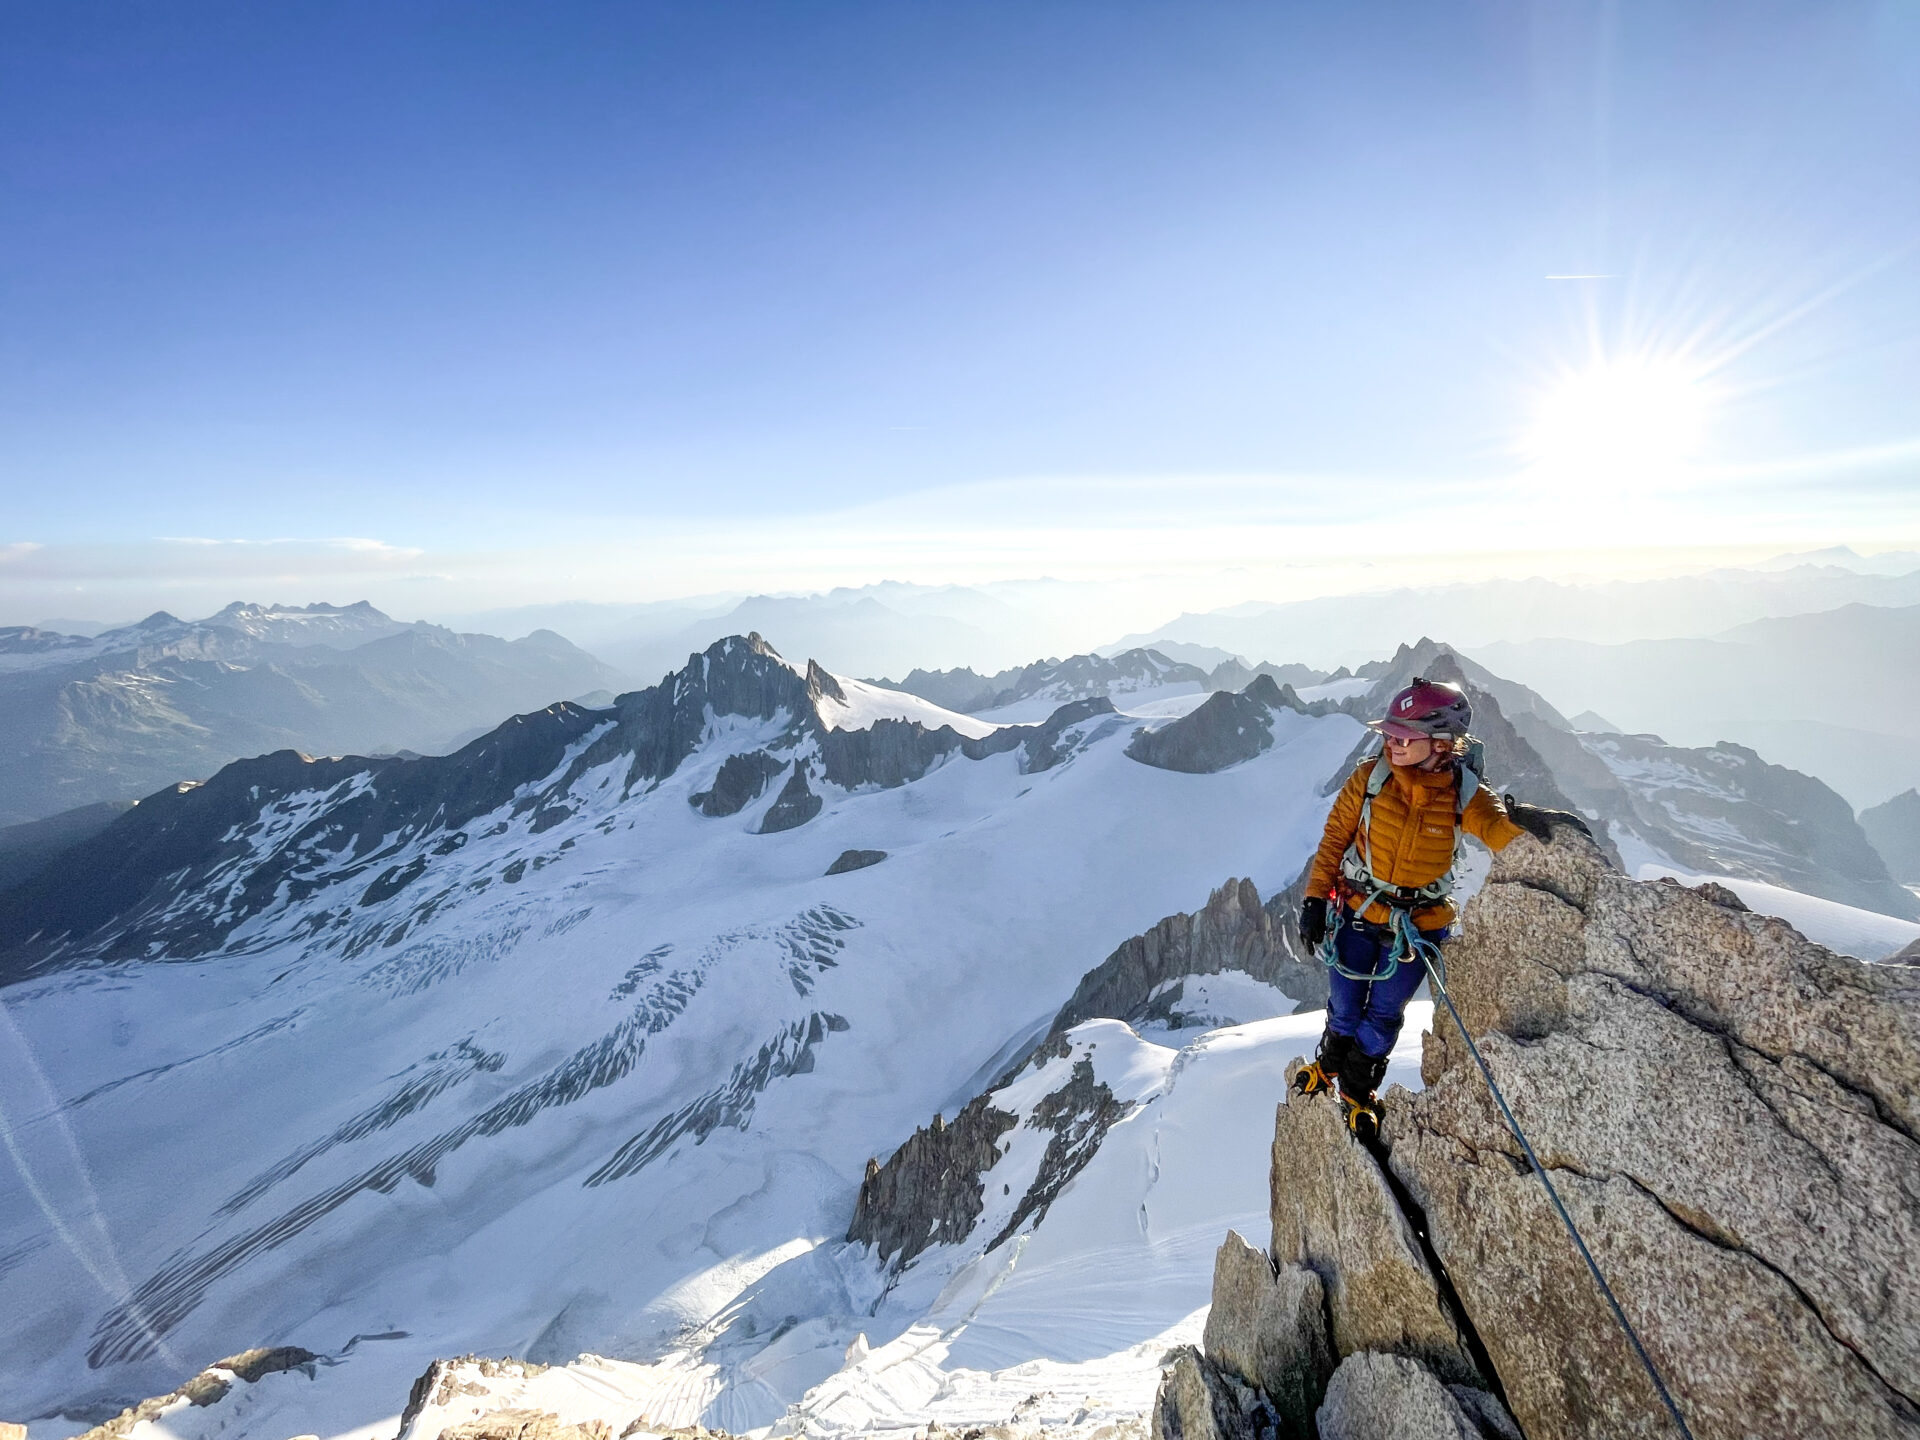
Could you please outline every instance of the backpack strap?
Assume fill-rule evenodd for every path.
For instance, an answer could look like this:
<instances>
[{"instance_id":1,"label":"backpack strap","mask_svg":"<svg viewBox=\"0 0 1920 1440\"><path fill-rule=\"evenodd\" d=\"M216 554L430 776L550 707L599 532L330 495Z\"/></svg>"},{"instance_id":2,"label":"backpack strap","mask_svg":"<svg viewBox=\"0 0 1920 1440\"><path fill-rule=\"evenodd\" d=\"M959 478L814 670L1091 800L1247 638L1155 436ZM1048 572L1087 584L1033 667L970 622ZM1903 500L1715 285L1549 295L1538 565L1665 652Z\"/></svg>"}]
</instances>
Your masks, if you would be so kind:
<instances>
[{"instance_id":1,"label":"backpack strap","mask_svg":"<svg viewBox=\"0 0 1920 1440\"><path fill-rule=\"evenodd\" d=\"M1375 760L1366 787L1366 797L1369 801L1379 794L1391 778L1392 765L1383 752Z\"/></svg>"},{"instance_id":2,"label":"backpack strap","mask_svg":"<svg viewBox=\"0 0 1920 1440\"><path fill-rule=\"evenodd\" d=\"M1481 788L1482 780L1478 773L1461 765L1457 770L1457 813L1463 814L1474 795Z\"/></svg>"}]
</instances>

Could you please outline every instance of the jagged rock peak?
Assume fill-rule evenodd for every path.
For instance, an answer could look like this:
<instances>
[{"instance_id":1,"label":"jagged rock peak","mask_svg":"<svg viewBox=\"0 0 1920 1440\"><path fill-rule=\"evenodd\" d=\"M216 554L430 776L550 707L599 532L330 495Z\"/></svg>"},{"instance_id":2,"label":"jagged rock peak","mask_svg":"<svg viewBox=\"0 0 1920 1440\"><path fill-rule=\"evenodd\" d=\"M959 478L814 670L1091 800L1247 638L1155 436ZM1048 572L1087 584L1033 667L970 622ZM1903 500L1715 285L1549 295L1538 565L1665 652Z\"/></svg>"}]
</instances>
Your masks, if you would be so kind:
<instances>
[{"instance_id":1,"label":"jagged rock peak","mask_svg":"<svg viewBox=\"0 0 1920 1440\"><path fill-rule=\"evenodd\" d=\"M817 661L810 659L807 664L806 679L809 696L816 703L824 697L844 704L847 698L843 689L836 678L819 665Z\"/></svg>"},{"instance_id":2,"label":"jagged rock peak","mask_svg":"<svg viewBox=\"0 0 1920 1440\"><path fill-rule=\"evenodd\" d=\"M1157 729L1141 728L1127 748L1127 755L1143 764L1184 773L1213 773L1253 758L1273 746L1273 715L1283 702L1282 694L1269 676L1257 676L1243 692L1217 691L1185 716Z\"/></svg>"},{"instance_id":3,"label":"jagged rock peak","mask_svg":"<svg viewBox=\"0 0 1920 1440\"><path fill-rule=\"evenodd\" d=\"M1237 971L1271 984L1301 1004L1324 1005L1327 992L1326 969L1313 955L1301 953L1292 920L1299 898L1287 889L1263 904L1252 880L1230 879L1212 893L1201 910L1167 916L1150 929L1121 943L1101 964L1086 972L1050 1027L1049 1037L1058 1036L1090 1018L1112 1018L1134 1023L1167 1017L1181 1000L1180 990L1168 983L1186 977Z\"/></svg>"},{"instance_id":4,"label":"jagged rock peak","mask_svg":"<svg viewBox=\"0 0 1920 1440\"><path fill-rule=\"evenodd\" d=\"M1549 846L1523 836L1499 856L1449 955L1449 993L1639 1336L1699 1440L1765 1435L1911 1436L1920 1428L1920 1294L1912 1286L1920 1245L1920 973L1831 954L1784 923L1677 884L1628 881L1581 835L1559 826ZM1341 1362L1318 1417L1322 1435L1357 1433L1340 1416L1427 1415L1396 1433L1509 1436L1496 1396L1531 1440L1671 1434L1671 1423L1444 1012L1425 1049L1423 1092L1390 1091L1378 1150L1354 1142L1329 1100L1289 1098L1278 1110L1272 1169L1273 1264L1310 1268L1326 1287L1330 1337Z\"/></svg>"}]
</instances>

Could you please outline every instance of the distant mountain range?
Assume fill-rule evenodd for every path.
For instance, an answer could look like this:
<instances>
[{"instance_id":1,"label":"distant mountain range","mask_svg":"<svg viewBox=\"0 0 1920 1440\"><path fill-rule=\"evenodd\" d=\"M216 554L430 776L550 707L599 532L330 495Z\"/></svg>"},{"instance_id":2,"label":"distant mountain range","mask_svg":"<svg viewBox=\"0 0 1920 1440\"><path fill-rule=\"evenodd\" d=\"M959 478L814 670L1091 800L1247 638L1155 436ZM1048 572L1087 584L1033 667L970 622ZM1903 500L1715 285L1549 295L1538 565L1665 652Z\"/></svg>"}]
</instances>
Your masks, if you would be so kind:
<instances>
[{"instance_id":1,"label":"distant mountain range","mask_svg":"<svg viewBox=\"0 0 1920 1440\"><path fill-rule=\"evenodd\" d=\"M291 607L237 603L204 620L184 621L164 612L90 638L23 627L0 628L0 824L17 824L100 802L134 800L174 781L203 779L234 759L286 748L321 754L445 750L512 715L620 683L619 674L551 631L512 641L395 620L364 603Z\"/></svg>"},{"instance_id":2,"label":"distant mountain range","mask_svg":"<svg viewBox=\"0 0 1920 1440\"><path fill-rule=\"evenodd\" d=\"M1658 736L1620 734L1567 720L1541 693L1427 638L1381 660L1329 677L1302 667L1261 667L1257 676L1229 662L1209 674L1149 650L1048 661L985 678L968 671L914 672L899 686L944 706L1003 723L1044 719L1052 706L1099 697L1141 720L1176 716L1158 729L1143 730L1128 753L1145 764L1188 773L1208 773L1251 759L1271 745L1277 715L1292 712L1317 717L1341 713L1365 720L1383 713L1389 697L1419 674L1464 685L1475 702L1475 732L1487 744L1487 780L1535 804L1585 812L1605 847L1632 870L1646 864L1770 885L1899 919L1920 919L1920 903L1888 871L1909 826L1920 840L1911 805L1874 814L1876 830L1890 837L1878 850L1846 801L1819 779L1770 762L1750 749L1727 741L1696 748L1668 744ZM1376 742L1368 735L1328 783L1331 788Z\"/></svg>"},{"instance_id":3,"label":"distant mountain range","mask_svg":"<svg viewBox=\"0 0 1920 1440\"><path fill-rule=\"evenodd\" d=\"M1728 740L1751 747L1775 762L1817 775L1859 807L1872 806L1920 782L1920 613L1920 604L1888 607L1855 603L1828 611L1753 621L1708 638L1642 640L1616 646L1562 639L1483 645L1471 651L1490 668L1553 696L1568 709L1593 709L1627 731L1654 732L1668 741L1697 748Z\"/></svg>"},{"instance_id":4,"label":"distant mountain range","mask_svg":"<svg viewBox=\"0 0 1920 1440\"><path fill-rule=\"evenodd\" d=\"M1059 704L1097 696L1127 698L1131 706L1187 695L1241 689L1258 674L1269 675L1279 683L1310 688L1331 677L1303 665L1276 666L1265 662L1252 668L1230 657L1210 668L1177 661L1154 649L1136 649L1109 656L1089 654L1040 661L983 676L967 668L939 671L913 669L902 681L880 680L873 682L915 694L952 710L1007 722L1043 719Z\"/></svg>"},{"instance_id":5,"label":"distant mountain range","mask_svg":"<svg viewBox=\"0 0 1920 1440\"><path fill-rule=\"evenodd\" d=\"M1104 653L1174 641L1220 648L1249 659L1281 659L1319 666L1354 664L1399 645L1411 633L1442 634L1470 650L1543 639L1574 640L1598 645L1715 634L1756 620L1814 613L1856 603L1881 607L1920 605L1920 569L1898 575L1867 574L1833 565L1799 565L1781 571L1723 569L1694 575L1641 581L1561 582L1538 577L1320 598L1280 604L1246 604L1207 614L1186 614L1149 632L1135 633L1098 649Z\"/></svg>"}]
</instances>

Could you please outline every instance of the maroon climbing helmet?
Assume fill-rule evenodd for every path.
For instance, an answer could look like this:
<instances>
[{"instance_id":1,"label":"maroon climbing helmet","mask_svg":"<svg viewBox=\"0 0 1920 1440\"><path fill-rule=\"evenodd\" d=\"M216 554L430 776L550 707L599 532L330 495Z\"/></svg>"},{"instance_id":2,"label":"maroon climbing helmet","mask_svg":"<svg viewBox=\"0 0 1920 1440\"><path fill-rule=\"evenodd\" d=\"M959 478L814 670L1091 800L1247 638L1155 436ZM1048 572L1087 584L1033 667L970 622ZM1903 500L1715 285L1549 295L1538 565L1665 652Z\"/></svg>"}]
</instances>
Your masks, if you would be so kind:
<instances>
[{"instance_id":1,"label":"maroon climbing helmet","mask_svg":"<svg viewBox=\"0 0 1920 1440\"><path fill-rule=\"evenodd\" d=\"M1370 723L1369 728L1399 738L1459 739L1467 734L1472 720L1471 704L1462 690L1455 685L1415 677L1411 684L1393 697L1385 717Z\"/></svg>"}]
</instances>

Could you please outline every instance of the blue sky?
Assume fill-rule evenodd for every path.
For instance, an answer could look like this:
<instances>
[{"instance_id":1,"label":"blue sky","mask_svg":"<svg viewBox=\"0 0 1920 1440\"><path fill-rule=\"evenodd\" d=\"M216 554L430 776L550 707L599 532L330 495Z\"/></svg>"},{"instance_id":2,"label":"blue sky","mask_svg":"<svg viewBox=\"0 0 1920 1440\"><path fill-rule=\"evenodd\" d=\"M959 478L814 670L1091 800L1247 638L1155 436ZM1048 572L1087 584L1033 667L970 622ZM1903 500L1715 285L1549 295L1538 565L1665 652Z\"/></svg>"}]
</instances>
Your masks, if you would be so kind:
<instances>
[{"instance_id":1,"label":"blue sky","mask_svg":"<svg viewBox=\"0 0 1920 1440\"><path fill-rule=\"evenodd\" d=\"M1221 532L1245 534L1247 555L1372 544L1356 516L1454 506L1500 551L1634 541L1764 546L1794 536L1890 543L1920 537L1920 4L949 4L4 5L0 27L0 621L143 608L134 596L207 575L208 540L252 542L222 559L211 590L269 584L287 600L409 583L425 609L491 585L523 598L608 598L893 578L960 579L1217 555ZM1685 371L1691 414L1684 457L1630 450L1583 469L1585 426L1530 452L1542 406L1593 367L1648 360Z\"/></svg>"}]
</instances>

